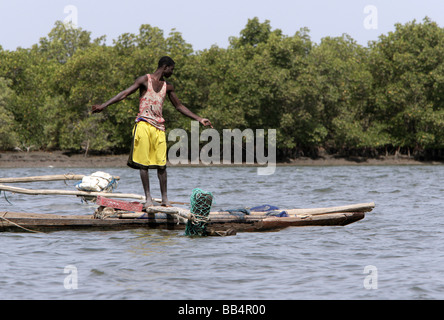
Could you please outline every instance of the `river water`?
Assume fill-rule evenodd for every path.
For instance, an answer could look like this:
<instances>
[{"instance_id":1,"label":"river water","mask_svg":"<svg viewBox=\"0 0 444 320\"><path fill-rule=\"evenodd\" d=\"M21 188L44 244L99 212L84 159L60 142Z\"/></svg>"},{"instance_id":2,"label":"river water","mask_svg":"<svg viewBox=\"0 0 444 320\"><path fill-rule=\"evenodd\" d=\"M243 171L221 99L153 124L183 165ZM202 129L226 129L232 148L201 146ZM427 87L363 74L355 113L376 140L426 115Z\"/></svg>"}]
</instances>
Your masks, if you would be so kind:
<instances>
[{"instance_id":1,"label":"river water","mask_svg":"<svg viewBox=\"0 0 444 320\"><path fill-rule=\"evenodd\" d=\"M103 232L72 231L48 233L0 233L0 299L83 299L218 300L391 299L444 299L444 199L444 166L426 166L288 166L278 167L274 176L259 176L255 167L237 167L169 168L169 199L187 202L194 187L214 192L216 203L213 209L226 209L270 204L285 208L306 208L344 205L374 201L377 207L361 221L345 227L314 227L292 228L270 233L241 233L233 237L187 238L182 231L142 230ZM32 196L2 193L0 197L0 211L69 214L92 214L95 205L82 203L78 198L65 196ZM14 177L71 173L92 174L96 169L33 168L29 169L0 169L0 177ZM138 172L128 168L102 168L105 172L122 177L117 192L142 194ZM74 182L49 182L17 185L22 187L75 190ZM159 188L155 171L151 171L152 196L159 197Z\"/></svg>"}]
</instances>

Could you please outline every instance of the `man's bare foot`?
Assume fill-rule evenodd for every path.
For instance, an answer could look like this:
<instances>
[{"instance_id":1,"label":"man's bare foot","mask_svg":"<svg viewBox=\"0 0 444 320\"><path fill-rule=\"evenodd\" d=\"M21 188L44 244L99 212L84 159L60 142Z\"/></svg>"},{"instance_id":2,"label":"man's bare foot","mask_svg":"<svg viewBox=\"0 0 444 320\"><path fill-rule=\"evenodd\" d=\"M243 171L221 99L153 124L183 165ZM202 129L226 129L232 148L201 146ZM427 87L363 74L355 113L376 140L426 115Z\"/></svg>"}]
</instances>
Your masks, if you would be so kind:
<instances>
[{"instance_id":1,"label":"man's bare foot","mask_svg":"<svg viewBox=\"0 0 444 320\"><path fill-rule=\"evenodd\" d=\"M143 207L143 211L145 211L149 208L154 206L153 201L151 200L147 200L144 206Z\"/></svg>"},{"instance_id":2,"label":"man's bare foot","mask_svg":"<svg viewBox=\"0 0 444 320\"><path fill-rule=\"evenodd\" d=\"M161 205L163 207L172 207L172 206L168 199L163 199Z\"/></svg>"}]
</instances>

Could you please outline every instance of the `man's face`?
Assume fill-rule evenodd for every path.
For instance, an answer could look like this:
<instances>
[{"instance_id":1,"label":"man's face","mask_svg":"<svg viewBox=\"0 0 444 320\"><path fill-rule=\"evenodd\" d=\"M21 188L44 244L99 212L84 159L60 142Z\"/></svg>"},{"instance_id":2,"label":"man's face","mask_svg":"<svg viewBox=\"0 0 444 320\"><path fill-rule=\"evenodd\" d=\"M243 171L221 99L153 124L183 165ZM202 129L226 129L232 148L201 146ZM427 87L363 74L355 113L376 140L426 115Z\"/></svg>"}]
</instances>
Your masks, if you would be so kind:
<instances>
[{"instance_id":1,"label":"man's face","mask_svg":"<svg viewBox=\"0 0 444 320\"><path fill-rule=\"evenodd\" d=\"M166 66L164 73L164 76L167 78L171 77L173 75L174 69L174 65L170 66Z\"/></svg>"}]
</instances>

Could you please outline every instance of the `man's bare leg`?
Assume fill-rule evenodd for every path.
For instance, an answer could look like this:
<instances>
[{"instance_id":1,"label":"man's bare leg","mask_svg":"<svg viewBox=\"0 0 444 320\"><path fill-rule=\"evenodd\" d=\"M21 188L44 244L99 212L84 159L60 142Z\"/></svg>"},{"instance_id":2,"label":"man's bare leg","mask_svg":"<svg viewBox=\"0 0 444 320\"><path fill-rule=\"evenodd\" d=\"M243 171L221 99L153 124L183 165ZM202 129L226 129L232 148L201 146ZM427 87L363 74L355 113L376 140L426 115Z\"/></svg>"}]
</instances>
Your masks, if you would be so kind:
<instances>
[{"instance_id":1,"label":"man's bare leg","mask_svg":"<svg viewBox=\"0 0 444 320\"><path fill-rule=\"evenodd\" d=\"M153 203L152 198L150 193L150 189L149 176L148 170L142 169L141 168L140 173L141 179L145 194L146 200L146 204L144 205L144 209L146 209L149 207L153 206Z\"/></svg>"},{"instance_id":2,"label":"man's bare leg","mask_svg":"<svg viewBox=\"0 0 444 320\"><path fill-rule=\"evenodd\" d=\"M162 169L158 169L158 175L160 186L162 198L162 201L161 206L171 207L171 205L168 199L167 192L167 175L166 168Z\"/></svg>"}]
</instances>

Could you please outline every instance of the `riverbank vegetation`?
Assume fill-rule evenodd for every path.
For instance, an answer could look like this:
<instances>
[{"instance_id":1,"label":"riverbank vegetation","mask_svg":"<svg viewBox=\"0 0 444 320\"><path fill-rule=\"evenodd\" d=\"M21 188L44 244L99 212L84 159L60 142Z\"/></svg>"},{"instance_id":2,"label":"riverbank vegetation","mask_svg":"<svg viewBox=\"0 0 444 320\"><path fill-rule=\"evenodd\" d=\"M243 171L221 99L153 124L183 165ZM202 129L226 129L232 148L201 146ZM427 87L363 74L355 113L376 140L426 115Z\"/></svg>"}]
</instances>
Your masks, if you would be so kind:
<instances>
[{"instance_id":1,"label":"riverbank vegetation","mask_svg":"<svg viewBox=\"0 0 444 320\"><path fill-rule=\"evenodd\" d=\"M105 37L92 40L90 32L57 22L51 32L30 48L18 48L14 51L0 49L0 150L70 150L86 152L126 153L130 149L131 131L138 108L138 93L100 114L91 116L90 107L94 104L103 103L132 84L138 76L155 71L160 56L169 55L176 61L176 72L171 79L182 102L196 113L211 120L216 129L277 129L277 147L279 159L316 156L323 153L374 157L391 154L407 154L423 160L444 158L444 29L429 19L396 25L394 30L363 47L348 35L323 38L318 44L311 41L308 28L290 36L272 28L270 22L250 19L238 36L231 37L227 49L216 46L196 52L175 29L167 35L157 27L142 24L138 34L124 33L107 45ZM175 110L168 101L164 109L168 131L179 127L190 131L190 121Z\"/></svg>"}]
</instances>

